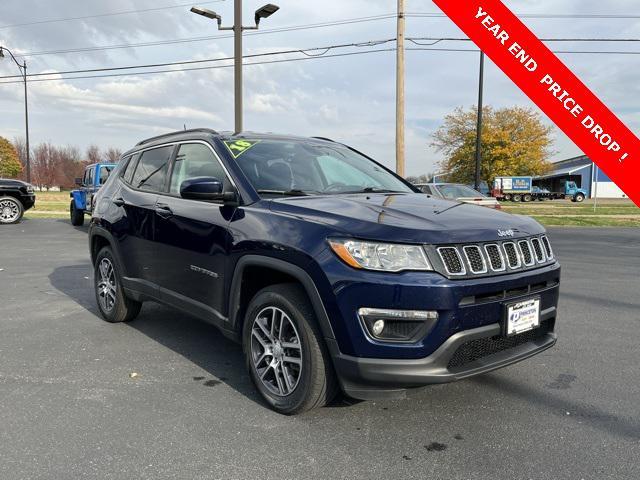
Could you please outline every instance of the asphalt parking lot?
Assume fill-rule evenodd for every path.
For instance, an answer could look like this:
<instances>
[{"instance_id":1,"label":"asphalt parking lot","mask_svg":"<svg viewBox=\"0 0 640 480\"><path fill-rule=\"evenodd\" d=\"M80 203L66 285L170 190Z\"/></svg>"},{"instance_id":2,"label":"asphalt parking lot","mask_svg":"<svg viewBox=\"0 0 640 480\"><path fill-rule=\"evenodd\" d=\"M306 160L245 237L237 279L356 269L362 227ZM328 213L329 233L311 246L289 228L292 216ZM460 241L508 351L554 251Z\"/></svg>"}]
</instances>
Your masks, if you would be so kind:
<instances>
[{"instance_id":1,"label":"asphalt parking lot","mask_svg":"<svg viewBox=\"0 0 640 480\"><path fill-rule=\"evenodd\" d=\"M147 303L136 322L110 325L100 320L95 307L85 229L74 229L67 220L26 220L21 224L0 227L0 479L102 478L107 479L311 478L532 479L640 479L640 287L640 229L549 229L554 248L564 267L556 347L523 363L474 379L412 391L406 400L375 402L336 401L332 406L291 418L270 411L257 396L244 369L240 348L222 337L213 327L166 307Z\"/></svg>"}]
</instances>

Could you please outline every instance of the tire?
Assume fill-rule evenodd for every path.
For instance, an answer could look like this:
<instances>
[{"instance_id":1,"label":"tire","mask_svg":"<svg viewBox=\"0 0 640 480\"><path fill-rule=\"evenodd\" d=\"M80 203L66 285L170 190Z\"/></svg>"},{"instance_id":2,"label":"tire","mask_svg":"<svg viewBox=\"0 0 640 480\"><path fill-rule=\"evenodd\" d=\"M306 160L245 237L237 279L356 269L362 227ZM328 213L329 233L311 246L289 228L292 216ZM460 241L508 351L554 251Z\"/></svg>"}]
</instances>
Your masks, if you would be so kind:
<instances>
[{"instance_id":1,"label":"tire","mask_svg":"<svg viewBox=\"0 0 640 480\"><path fill-rule=\"evenodd\" d=\"M75 201L72 200L70 204L70 216L71 224L75 226L83 226L84 222L84 211L77 209L75 205Z\"/></svg>"},{"instance_id":2,"label":"tire","mask_svg":"<svg viewBox=\"0 0 640 480\"><path fill-rule=\"evenodd\" d=\"M512 195L510 194L505 194L504 196L504 200L507 201L511 201L512 199Z\"/></svg>"},{"instance_id":3,"label":"tire","mask_svg":"<svg viewBox=\"0 0 640 480\"><path fill-rule=\"evenodd\" d=\"M132 320L139 314L142 304L125 296L122 286L121 279L116 262L110 247L103 247L96 257L94 268L94 290L98 307L103 318L110 323L115 323L124 322Z\"/></svg>"},{"instance_id":4,"label":"tire","mask_svg":"<svg viewBox=\"0 0 640 480\"><path fill-rule=\"evenodd\" d=\"M523 202L531 202L533 198L530 194L525 194L522 199Z\"/></svg>"},{"instance_id":5,"label":"tire","mask_svg":"<svg viewBox=\"0 0 640 480\"><path fill-rule=\"evenodd\" d=\"M5 196L0 198L0 224L15 224L20 222L24 213L24 208L21 202L13 197Z\"/></svg>"},{"instance_id":6,"label":"tire","mask_svg":"<svg viewBox=\"0 0 640 480\"><path fill-rule=\"evenodd\" d=\"M247 368L254 385L268 404L277 412L288 415L296 414L323 406L332 400L338 390L331 360L318 325L314 311L303 288L296 284L278 284L260 290L251 301L248 307L243 326L243 347Z\"/></svg>"},{"instance_id":7,"label":"tire","mask_svg":"<svg viewBox=\"0 0 640 480\"><path fill-rule=\"evenodd\" d=\"M585 199L585 195L581 193L579 193L574 196L573 201L578 203L582 203Z\"/></svg>"},{"instance_id":8,"label":"tire","mask_svg":"<svg viewBox=\"0 0 640 480\"><path fill-rule=\"evenodd\" d=\"M522 200L522 196L519 194L515 194L514 196L513 194L513 198L512 196L514 202L520 202Z\"/></svg>"}]
</instances>

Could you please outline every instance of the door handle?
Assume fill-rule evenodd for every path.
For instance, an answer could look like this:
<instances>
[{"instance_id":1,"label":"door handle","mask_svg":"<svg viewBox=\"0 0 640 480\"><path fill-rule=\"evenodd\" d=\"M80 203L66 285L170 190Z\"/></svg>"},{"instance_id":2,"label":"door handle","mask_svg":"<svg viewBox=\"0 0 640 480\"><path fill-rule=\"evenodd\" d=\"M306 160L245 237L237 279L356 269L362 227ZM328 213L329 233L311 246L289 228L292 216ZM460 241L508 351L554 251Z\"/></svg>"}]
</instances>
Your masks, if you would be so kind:
<instances>
[{"instance_id":1,"label":"door handle","mask_svg":"<svg viewBox=\"0 0 640 480\"><path fill-rule=\"evenodd\" d=\"M119 197L117 198L112 199L112 203L117 206L120 207L124 206L125 204L125 202L123 198Z\"/></svg>"},{"instance_id":2,"label":"door handle","mask_svg":"<svg viewBox=\"0 0 640 480\"><path fill-rule=\"evenodd\" d=\"M156 206L155 210L158 215L163 218L168 218L172 216L173 212L169 205L162 203L157 203Z\"/></svg>"}]
</instances>

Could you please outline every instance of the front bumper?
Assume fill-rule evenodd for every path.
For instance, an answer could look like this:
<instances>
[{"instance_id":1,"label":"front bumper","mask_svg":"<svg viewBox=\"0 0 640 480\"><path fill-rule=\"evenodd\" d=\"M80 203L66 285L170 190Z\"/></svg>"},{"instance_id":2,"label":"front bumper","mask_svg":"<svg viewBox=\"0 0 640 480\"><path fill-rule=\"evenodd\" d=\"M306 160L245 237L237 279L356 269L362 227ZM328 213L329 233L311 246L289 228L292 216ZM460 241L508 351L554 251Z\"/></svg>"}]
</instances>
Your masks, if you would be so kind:
<instances>
[{"instance_id":1,"label":"front bumper","mask_svg":"<svg viewBox=\"0 0 640 480\"><path fill-rule=\"evenodd\" d=\"M24 195L21 197L21 201L23 205L25 211L30 209L31 208L35 205L36 198L35 194L26 194L28 195Z\"/></svg>"},{"instance_id":2,"label":"front bumper","mask_svg":"<svg viewBox=\"0 0 640 480\"><path fill-rule=\"evenodd\" d=\"M404 396L406 388L455 381L491 371L523 360L550 348L556 343L556 336L553 330L556 313L556 307L551 307L541 312L541 326L537 329L508 339L501 336L501 325L497 323L459 332L447 339L437 350L427 357L418 359L388 359L355 357L340 353L336 343L329 340L329 349L332 354L336 369L339 373L342 388L349 396L365 400L384 397L398 398ZM479 350L473 354L473 347ZM483 356L483 351L489 354Z\"/></svg>"}]
</instances>

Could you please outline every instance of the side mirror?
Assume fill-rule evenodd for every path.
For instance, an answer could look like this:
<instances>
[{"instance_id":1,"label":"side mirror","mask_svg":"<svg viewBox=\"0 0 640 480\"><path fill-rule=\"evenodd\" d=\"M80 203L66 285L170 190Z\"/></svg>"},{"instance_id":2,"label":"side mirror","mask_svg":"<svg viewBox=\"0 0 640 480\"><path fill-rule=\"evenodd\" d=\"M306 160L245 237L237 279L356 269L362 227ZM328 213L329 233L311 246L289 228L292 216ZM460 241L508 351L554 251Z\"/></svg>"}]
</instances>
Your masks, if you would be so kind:
<instances>
[{"instance_id":1,"label":"side mirror","mask_svg":"<svg viewBox=\"0 0 640 480\"><path fill-rule=\"evenodd\" d=\"M211 201L222 201L226 204L231 205L237 205L238 200L236 192L223 192L223 182L213 177L196 177L183 181L180 187L180 193L181 197L187 199Z\"/></svg>"},{"instance_id":2,"label":"side mirror","mask_svg":"<svg viewBox=\"0 0 640 480\"><path fill-rule=\"evenodd\" d=\"M83 186L83 178L79 177L78 177L76 178L75 179L75 184L78 186Z\"/></svg>"}]
</instances>

